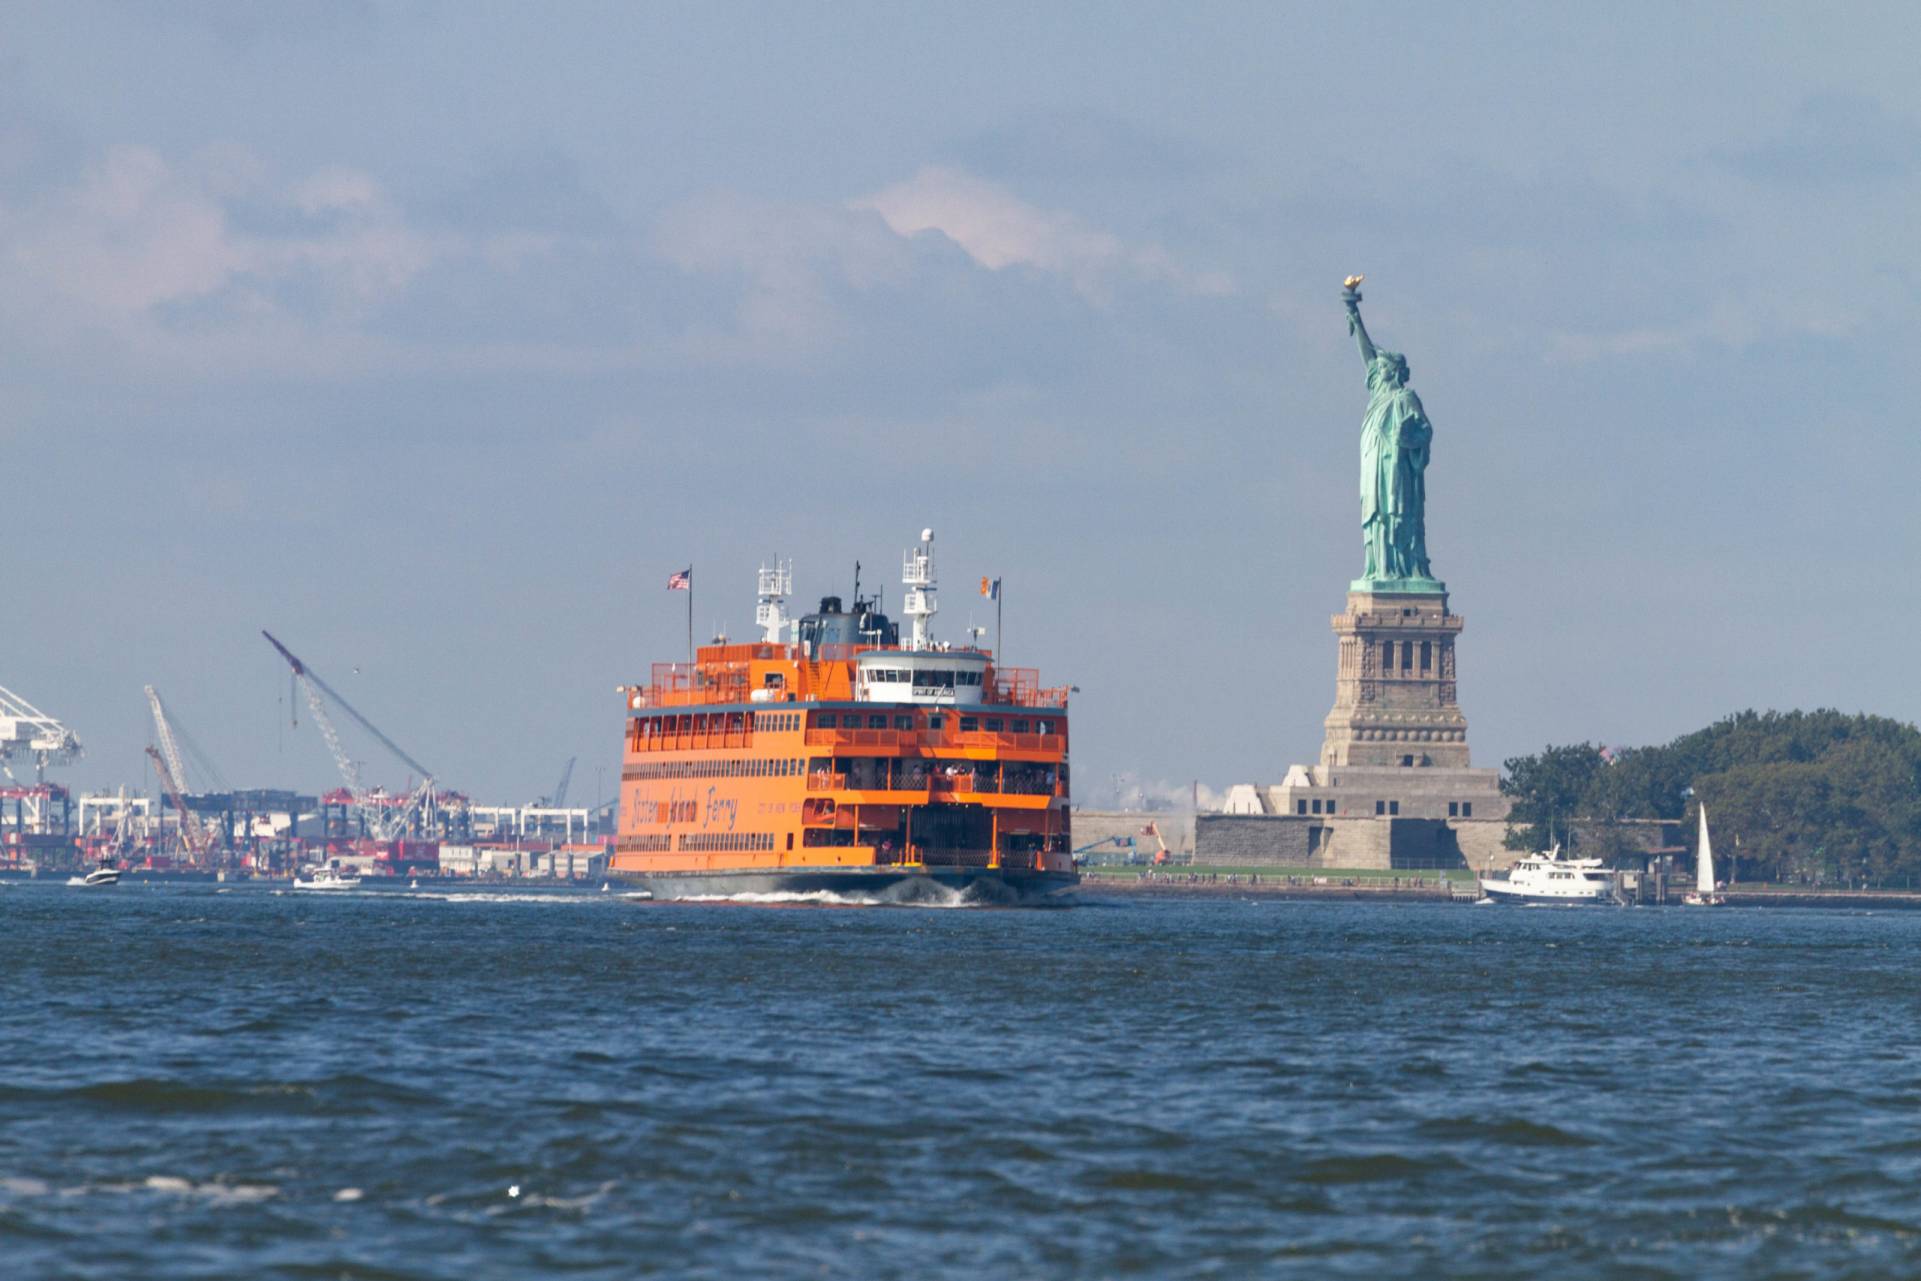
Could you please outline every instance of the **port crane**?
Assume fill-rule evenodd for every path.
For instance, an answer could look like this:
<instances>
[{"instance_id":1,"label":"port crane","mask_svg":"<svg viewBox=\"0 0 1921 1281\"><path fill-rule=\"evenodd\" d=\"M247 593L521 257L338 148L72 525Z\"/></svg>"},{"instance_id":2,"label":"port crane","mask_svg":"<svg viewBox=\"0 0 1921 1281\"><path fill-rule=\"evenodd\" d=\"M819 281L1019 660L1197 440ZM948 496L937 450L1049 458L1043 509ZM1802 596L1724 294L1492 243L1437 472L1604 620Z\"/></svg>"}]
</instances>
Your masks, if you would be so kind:
<instances>
[{"instance_id":1,"label":"port crane","mask_svg":"<svg viewBox=\"0 0 1921 1281\"><path fill-rule=\"evenodd\" d=\"M547 804L551 808L558 809L564 807L577 757L570 757L563 769L562 775Z\"/></svg>"},{"instance_id":2,"label":"port crane","mask_svg":"<svg viewBox=\"0 0 1921 1281\"><path fill-rule=\"evenodd\" d=\"M158 749L150 745L146 750L178 816L182 843L195 863L209 859L218 837L186 803L187 772L182 757L176 730L155 687L147 684L144 688L154 724Z\"/></svg>"},{"instance_id":3,"label":"port crane","mask_svg":"<svg viewBox=\"0 0 1921 1281\"><path fill-rule=\"evenodd\" d=\"M8 762L17 756L26 756L33 763L36 784L43 783L48 765L67 765L79 759L84 753L77 736L67 727L3 686L0 686L0 769L9 779L19 782Z\"/></svg>"},{"instance_id":4,"label":"port crane","mask_svg":"<svg viewBox=\"0 0 1921 1281\"><path fill-rule=\"evenodd\" d=\"M414 813L429 803L436 782L431 772L409 755L269 632L261 633L289 664L294 678L304 690L312 718L319 728L356 807L362 815L369 833L377 841L389 841L405 833ZM359 764L346 752L323 698L322 694L422 779L399 806L390 805L381 789L365 787L361 782Z\"/></svg>"}]
</instances>

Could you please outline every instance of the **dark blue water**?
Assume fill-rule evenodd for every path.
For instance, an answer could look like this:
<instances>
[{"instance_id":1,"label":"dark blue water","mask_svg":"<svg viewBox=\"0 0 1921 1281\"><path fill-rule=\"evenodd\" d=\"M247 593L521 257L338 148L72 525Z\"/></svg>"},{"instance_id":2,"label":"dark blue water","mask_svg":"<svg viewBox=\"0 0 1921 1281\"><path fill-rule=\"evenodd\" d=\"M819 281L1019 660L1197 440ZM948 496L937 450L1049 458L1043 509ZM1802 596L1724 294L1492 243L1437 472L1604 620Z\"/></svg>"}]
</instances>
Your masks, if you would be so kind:
<instances>
[{"instance_id":1,"label":"dark blue water","mask_svg":"<svg viewBox=\"0 0 1921 1281\"><path fill-rule=\"evenodd\" d=\"M1921 1274L1921 915L1148 901L1054 911L651 905L596 894L300 896L208 887L95 891L0 885L0 1273L8 1277L1053 1276L1874 1277Z\"/></svg>"}]
</instances>

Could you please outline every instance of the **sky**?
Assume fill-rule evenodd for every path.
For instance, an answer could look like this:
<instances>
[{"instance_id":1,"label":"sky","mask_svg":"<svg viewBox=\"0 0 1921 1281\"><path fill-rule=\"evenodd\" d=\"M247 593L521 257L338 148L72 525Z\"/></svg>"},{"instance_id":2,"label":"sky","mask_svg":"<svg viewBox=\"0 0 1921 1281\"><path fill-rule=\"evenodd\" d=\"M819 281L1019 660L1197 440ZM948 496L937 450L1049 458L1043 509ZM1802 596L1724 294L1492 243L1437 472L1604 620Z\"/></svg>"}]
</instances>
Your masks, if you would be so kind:
<instances>
[{"instance_id":1,"label":"sky","mask_svg":"<svg viewBox=\"0 0 1921 1281\"><path fill-rule=\"evenodd\" d=\"M932 525L944 591L937 636L993 623L978 578L1004 579L1005 661L1074 686L1075 790L1090 805L1267 780L1316 757L1335 678L1331 618L1361 566L1356 449L1366 387L1337 296L1345 274L1366 273L1364 313L1378 343L1405 352L1434 429L1427 544L1461 616L1460 693L1477 765L1565 742L1657 743L1743 708L1826 706L1921 718L1911 667L1921 425L1905 399L1920 342L1921 10L1911 5L659 4L60 2L0 6L0 497L6 516L0 682L75 729L88 756L56 777L78 789L144 785L148 683L234 786L330 787L333 764L260 630L272 630L444 783L496 803L537 798L575 756L574 801L612 794L624 683L685 652L686 602L664 580L692 564L696 630L751 636L756 566L791 556L799 604L882 581L898 602L898 554ZM369 777L399 785L406 772L361 737Z\"/></svg>"}]
</instances>

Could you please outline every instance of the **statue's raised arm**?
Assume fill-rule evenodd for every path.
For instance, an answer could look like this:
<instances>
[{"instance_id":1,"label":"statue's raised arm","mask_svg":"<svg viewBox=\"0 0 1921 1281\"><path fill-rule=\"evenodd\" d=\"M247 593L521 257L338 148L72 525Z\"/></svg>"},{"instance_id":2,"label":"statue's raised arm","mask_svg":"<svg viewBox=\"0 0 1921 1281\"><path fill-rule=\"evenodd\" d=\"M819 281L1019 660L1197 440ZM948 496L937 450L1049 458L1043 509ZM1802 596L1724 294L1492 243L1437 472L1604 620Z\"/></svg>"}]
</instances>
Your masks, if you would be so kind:
<instances>
[{"instance_id":1,"label":"statue's raised arm","mask_svg":"<svg viewBox=\"0 0 1921 1281\"><path fill-rule=\"evenodd\" d=\"M1346 277L1342 298L1348 314L1350 333L1356 337L1365 366L1371 366L1377 352L1366 330L1358 309L1361 298L1358 288L1364 278L1361 274Z\"/></svg>"}]
</instances>

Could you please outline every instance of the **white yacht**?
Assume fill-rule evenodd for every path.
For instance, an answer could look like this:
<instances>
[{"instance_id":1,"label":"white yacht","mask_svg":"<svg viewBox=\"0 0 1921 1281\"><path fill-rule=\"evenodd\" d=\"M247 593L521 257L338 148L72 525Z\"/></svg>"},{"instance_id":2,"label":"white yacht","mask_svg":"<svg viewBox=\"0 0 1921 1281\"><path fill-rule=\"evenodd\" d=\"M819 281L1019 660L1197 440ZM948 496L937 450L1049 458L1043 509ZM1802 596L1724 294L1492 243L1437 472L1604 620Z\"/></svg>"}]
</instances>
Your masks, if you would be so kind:
<instances>
[{"instance_id":1,"label":"white yacht","mask_svg":"<svg viewBox=\"0 0 1921 1281\"><path fill-rule=\"evenodd\" d=\"M293 886L294 890L351 890L359 888L361 881L358 872L350 870L343 871L328 867L317 867L307 879L296 879Z\"/></svg>"},{"instance_id":2,"label":"white yacht","mask_svg":"<svg viewBox=\"0 0 1921 1281\"><path fill-rule=\"evenodd\" d=\"M116 885L122 873L117 869L105 866L100 866L90 871L84 876L70 877L67 883L70 886L93 888Z\"/></svg>"},{"instance_id":3,"label":"white yacht","mask_svg":"<svg viewBox=\"0 0 1921 1281\"><path fill-rule=\"evenodd\" d=\"M1683 903L1688 906L1721 906L1725 900L1718 895L1711 843L1705 809L1703 804L1700 808L1697 851L1696 890L1684 896Z\"/></svg>"},{"instance_id":4,"label":"white yacht","mask_svg":"<svg viewBox=\"0 0 1921 1281\"><path fill-rule=\"evenodd\" d=\"M1572 905L1610 902L1612 897L1613 876L1600 859L1563 858L1558 845L1550 851L1517 859L1505 877L1481 877L1479 883L1482 893L1488 900L1506 903Z\"/></svg>"}]
</instances>

